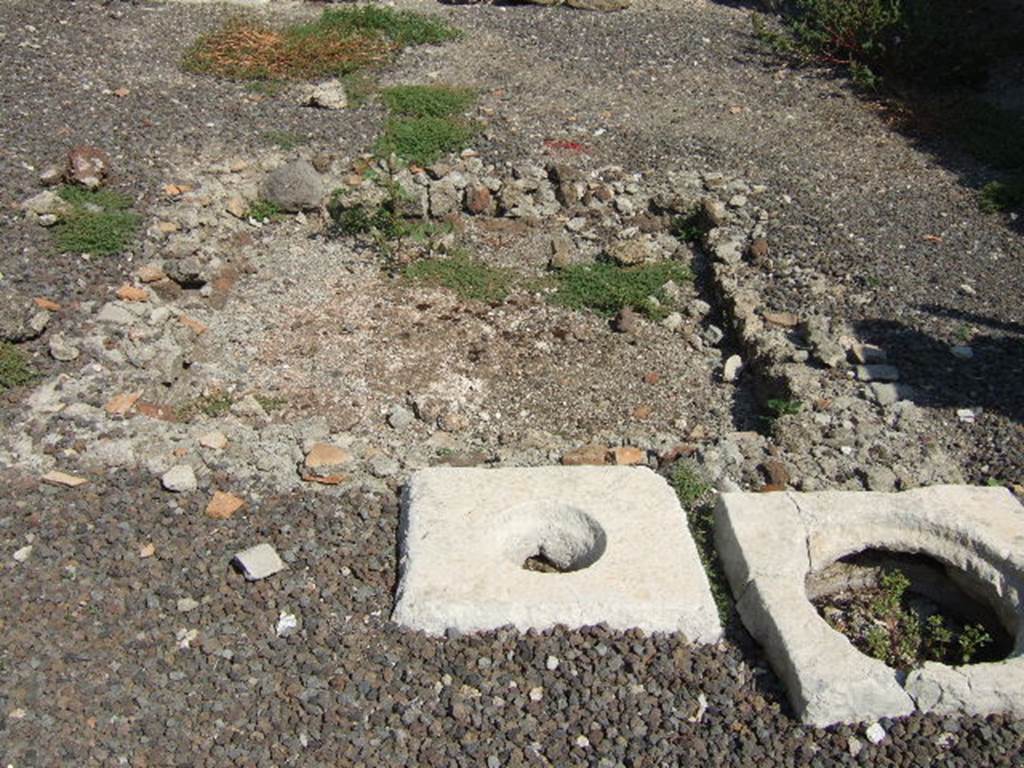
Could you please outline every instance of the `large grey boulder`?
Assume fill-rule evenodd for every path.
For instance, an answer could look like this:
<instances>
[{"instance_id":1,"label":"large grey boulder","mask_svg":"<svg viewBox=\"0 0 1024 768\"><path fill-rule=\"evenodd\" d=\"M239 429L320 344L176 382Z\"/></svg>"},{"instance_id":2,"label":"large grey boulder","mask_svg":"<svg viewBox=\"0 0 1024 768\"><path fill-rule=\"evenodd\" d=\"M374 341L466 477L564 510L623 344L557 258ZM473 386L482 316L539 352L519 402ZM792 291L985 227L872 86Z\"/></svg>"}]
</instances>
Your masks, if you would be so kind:
<instances>
[{"instance_id":1,"label":"large grey boulder","mask_svg":"<svg viewBox=\"0 0 1024 768\"><path fill-rule=\"evenodd\" d=\"M312 164L305 160L299 159L282 165L270 172L264 180L261 191L261 196L264 200L273 203L286 212L296 212L318 208L325 194L323 180Z\"/></svg>"}]
</instances>

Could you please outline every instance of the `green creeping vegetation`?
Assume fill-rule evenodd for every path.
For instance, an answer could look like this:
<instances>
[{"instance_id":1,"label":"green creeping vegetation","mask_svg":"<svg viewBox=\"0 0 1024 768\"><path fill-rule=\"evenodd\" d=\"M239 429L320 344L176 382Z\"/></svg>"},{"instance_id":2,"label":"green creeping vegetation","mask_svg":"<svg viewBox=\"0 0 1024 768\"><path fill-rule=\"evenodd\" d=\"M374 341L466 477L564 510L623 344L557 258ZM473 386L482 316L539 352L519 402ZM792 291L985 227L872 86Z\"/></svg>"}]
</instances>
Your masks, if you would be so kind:
<instances>
[{"instance_id":1,"label":"green creeping vegetation","mask_svg":"<svg viewBox=\"0 0 1024 768\"><path fill-rule=\"evenodd\" d=\"M28 356L20 349L14 345L7 342L0 342L0 393L28 383L34 379L35 374L29 363Z\"/></svg>"},{"instance_id":2,"label":"green creeping vegetation","mask_svg":"<svg viewBox=\"0 0 1024 768\"><path fill-rule=\"evenodd\" d=\"M461 114L475 101L475 92L471 89L437 85L428 86L422 85L405 85L388 88L382 91L382 100L392 115L404 117L432 117L441 118Z\"/></svg>"},{"instance_id":3,"label":"green creeping vegetation","mask_svg":"<svg viewBox=\"0 0 1024 768\"><path fill-rule=\"evenodd\" d=\"M386 157L392 154L407 162L423 166L429 165L444 155L464 148L479 129L461 115L475 100L474 90L440 85L434 86L398 86L384 90L381 97L392 115L375 147L378 156Z\"/></svg>"},{"instance_id":4,"label":"green creeping vegetation","mask_svg":"<svg viewBox=\"0 0 1024 768\"><path fill-rule=\"evenodd\" d=\"M697 548L704 568L708 576L711 589L721 620L726 624L732 612L732 604L731 595L721 562L713 540L713 517L712 488L701 476L698 471L691 463L684 460L676 463L670 476L670 481L687 516L688 526Z\"/></svg>"},{"instance_id":5,"label":"green creeping vegetation","mask_svg":"<svg viewBox=\"0 0 1024 768\"><path fill-rule=\"evenodd\" d=\"M407 46L440 43L456 38L459 32L438 19L409 11L398 11L374 5L357 8L326 9L316 21L275 29L253 19L235 17L219 28L199 38L187 52L183 64L186 70L242 80L289 80L344 76L365 67L385 63L399 50Z\"/></svg>"},{"instance_id":6,"label":"green creeping vegetation","mask_svg":"<svg viewBox=\"0 0 1024 768\"><path fill-rule=\"evenodd\" d=\"M666 314L669 300L662 287L669 281L680 282L692 279L692 272L687 266L678 262L662 262L626 267L607 262L598 262L593 264L573 265L558 272L556 278L558 287L552 298L553 302L575 309L588 309L606 316L610 316L627 307L644 313L653 319L657 319Z\"/></svg>"},{"instance_id":7,"label":"green creeping vegetation","mask_svg":"<svg viewBox=\"0 0 1024 768\"><path fill-rule=\"evenodd\" d=\"M132 200L127 196L107 189L91 190L67 184L58 191L59 196L71 205L71 213L56 225L54 229L57 244L61 251L99 255L115 254L124 250L132 240L142 221L141 216L131 210Z\"/></svg>"},{"instance_id":8,"label":"green creeping vegetation","mask_svg":"<svg viewBox=\"0 0 1024 768\"><path fill-rule=\"evenodd\" d=\"M993 181L983 186L980 192L980 198L979 205L982 211L988 213L1004 212L1024 208L1024 177L1018 180L1000 181Z\"/></svg>"},{"instance_id":9,"label":"green creeping vegetation","mask_svg":"<svg viewBox=\"0 0 1024 768\"><path fill-rule=\"evenodd\" d=\"M765 404L769 414L767 418L771 420L784 416L798 414L802 408L802 401L794 399L776 399L768 399Z\"/></svg>"},{"instance_id":10,"label":"green creeping vegetation","mask_svg":"<svg viewBox=\"0 0 1024 768\"><path fill-rule=\"evenodd\" d=\"M418 260L405 267L404 274L408 279L425 284L439 286L452 290L463 299L495 303L504 300L508 294L514 281L514 276L510 271L489 266L464 254L457 254L444 258L431 258Z\"/></svg>"},{"instance_id":11,"label":"green creeping vegetation","mask_svg":"<svg viewBox=\"0 0 1024 768\"><path fill-rule=\"evenodd\" d=\"M897 669L911 669L926 661L959 664L969 664L984 647L992 643L992 638L980 624L950 627L939 613L933 613L923 620L908 604L907 592L911 585L909 578L899 570L891 570L882 575L878 592L869 606L870 625L863 638L851 638L872 656Z\"/></svg>"},{"instance_id":12,"label":"green creeping vegetation","mask_svg":"<svg viewBox=\"0 0 1024 768\"><path fill-rule=\"evenodd\" d=\"M387 156L393 153L403 160L421 166L429 165L444 155L466 147L476 130L469 124L449 118L420 117L392 119L388 121L384 133L375 144L375 150L378 155Z\"/></svg>"},{"instance_id":13,"label":"green creeping vegetation","mask_svg":"<svg viewBox=\"0 0 1024 768\"><path fill-rule=\"evenodd\" d=\"M233 396L229 393L218 390L205 395L199 396L180 405L176 410L176 417L178 421L185 422L191 421L194 417L201 414L211 418L216 418L226 415L234 402Z\"/></svg>"},{"instance_id":14,"label":"green creeping vegetation","mask_svg":"<svg viewBox=\"0 0 1024 768\"><path fill-rule=\"evenodd\" d=\"M266 200L261 199L251 203L246 213L246 217L260 221L273 221L280 220L284 215L277 204Z\"/></svg>"},{"instance_id":15,"label":"green creeping vegetation","mask_svg":"<svg viewBox=\"0 0 1024 768\"><path fill-rule=\"evenodd\" d=\"M674 217L671 222L669 232L680 241L688 243L699 243L712 227L701 210L697 208L687 214Z\"/></svg>"},{"instance_id":16,"label":"green creeping vegetation","mask_svg":"<svg viewBox=\"0 0 1024 768\"><path fill-rule=\"evenodd\" d=\"M301 134L296 132L284 130L273 129L263 132L262 137L267 143L285 151L289 151L306 143L308 139Z\"/></svg>"}]
</instances>

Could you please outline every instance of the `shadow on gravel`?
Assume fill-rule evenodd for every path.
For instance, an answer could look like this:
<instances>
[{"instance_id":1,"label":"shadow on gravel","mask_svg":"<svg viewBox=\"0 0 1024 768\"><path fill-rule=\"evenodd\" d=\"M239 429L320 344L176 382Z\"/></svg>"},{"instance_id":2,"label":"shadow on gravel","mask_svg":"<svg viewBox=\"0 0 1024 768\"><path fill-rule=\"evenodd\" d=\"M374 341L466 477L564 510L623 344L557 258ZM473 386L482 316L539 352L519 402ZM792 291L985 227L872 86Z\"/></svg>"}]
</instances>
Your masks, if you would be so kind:
<instances>
[{"instance_id":1,"label":"shadow on gravel","mask_svg":"<svg viewBox=\"0 0 1024 768\"><path fill-rule=\"evenodd\" d=\"M960 323L960 337L953 341L937 338L893 320L865 320L858 324L857 331L889 351L891 360L900 368L903 381L913 387L912 400L920 406L981 410L997 414L1019 425L1024 421L1024 324L1000 320L954 308L935 305L921 305L922 311ZM973 356L968 359L959 358L953 351L957 347L968 347Z\"/></svg>"},{"instance_id":2,"label":"shadow on gravel","mask_svg":"<svg viewBox=\"0 0 1024 768\"><path fill-rule=\"evenodd\" d=\"M802 11L819 15L825 28L832 23L832 42L820 42L826 47L854 32L840 27L850 19L839 13L840 0L711 0L717 4L749 12L750 17L768 20L763 41L752 25L747 52L760 58L764 66L774 69L786 61L797 67L803 62L822 71L822 76L843 81L866 100L880 106L880 119L957 176L961 184L977 192L979 208L988 213L1019 214L1003 216L1007 228L1024 235L1024 0L982 0L966 5L951 0L929 0L930 4L902 0L902 18L891 39L881 32L855 56L865 58L885 79L859 88L844 62L847 52L831 53L824 49L812 58L794 51L773 50L770 39L785 40L783 19L797 19Z\"/></svg>"}]
</instances>

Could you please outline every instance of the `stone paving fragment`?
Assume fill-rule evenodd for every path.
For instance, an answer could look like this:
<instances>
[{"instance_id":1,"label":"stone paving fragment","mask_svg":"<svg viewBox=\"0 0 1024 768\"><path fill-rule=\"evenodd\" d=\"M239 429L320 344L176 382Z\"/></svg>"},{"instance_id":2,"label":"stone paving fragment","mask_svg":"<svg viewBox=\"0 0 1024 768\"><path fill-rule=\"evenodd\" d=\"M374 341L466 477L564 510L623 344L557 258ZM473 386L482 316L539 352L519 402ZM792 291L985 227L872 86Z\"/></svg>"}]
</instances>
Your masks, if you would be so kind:
<instances>
[{"instance_id":1,"label":"stone paving fragment","mask_svg":"<svg viewBox=\"0 0 1024 768\"><path fill-rule=\"evenodd\" d=\"M238 566L248 582L264 579L281 571L286 567L274 549L269 543L262 543L239 552L233 557L232 562Z\"/></svg>"},{"instance_id":2,"label":"stone paving fragment","mask_svg":"<svg viewBox=\"0 0 1024 768\"><path fill-rule=\"evenodd\" d=\"M46 473L40 479L47 484L69 487L77 487L88 482L86 479L59 471L54 470Z\"/></svg>"},{"instance_id":3,"label":"stone paving fragment","mask_svg":"<svg viewBox=\"0 0 1024 768\"><path fill-rule=\"evenodd\" d=\"M715 542L746 628L761 645L786 688L795 711L805 722L819 726L903 716L914 710L985 715L1002 712L1024 714L1024 651L1018 633L1024 622L1024 509L1007 489L945 485L894 493L835 491L812 493L722 493L715 511ZM974 600L987 605L1016 640L1016 649L1003 661L953 667L929 661L903 679L895 670L857 650L850 641L821 618L807 596L806 579L844 557L869 550L928 555L947 567L950 578Z\"/></svg>"},{"instance_id":4,"label":"stone paving fragment","mask_svg":"<svg viewBox=\"0 0 1024 768\"><path fill-rule=\"evenodd\" d=\"M573 627L602 623L617 629L638 627L646 631L682 632L693 643L715 642L722 636L721 626L709 585L676 495L664 479L645 467L542 467L489 469L432 468L416 473L406 487L400 524L401 575L394 621L435 635L453 629L463 632L481 631L511 624L522 630L563 624ZM543 570L530 565L537 559L547 563Z\"/></svg>"}]
</instances>

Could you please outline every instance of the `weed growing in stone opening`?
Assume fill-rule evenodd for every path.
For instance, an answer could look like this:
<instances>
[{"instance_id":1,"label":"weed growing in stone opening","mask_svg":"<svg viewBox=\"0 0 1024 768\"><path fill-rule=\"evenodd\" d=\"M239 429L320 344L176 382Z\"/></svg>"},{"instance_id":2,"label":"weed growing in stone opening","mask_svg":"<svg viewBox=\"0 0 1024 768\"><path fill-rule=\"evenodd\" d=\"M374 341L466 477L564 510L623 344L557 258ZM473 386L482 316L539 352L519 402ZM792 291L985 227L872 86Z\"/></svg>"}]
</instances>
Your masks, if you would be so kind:
<instances>
[{"instance_id":1,"label":"weed growing in stone opening","mask_svg":"<svg viewBox=\"0 0 1024 768\"><path fill-rule=\"evenodd\" d=\"M766 401L765 405L769 414L767 418L773 420L788 415L793 415L798 414L801 410L803 405L801 401L796 399L789 399L773 398Z\"/></svg>"},{"instance_id":2,"label":"weed growing in stone opening","mask_svg":"<svg viewBox=\"0 0 1024 768\"><path fill-rule=\"evenodd\" d=\"M984 213L1006 212L1017 209L1024 208L1024 176L1021 180L999 181L993 181L983 186L980 192L979 206Z\"/></svg>"},{"instance_id":3,"label":"weed growing in stone opening","mask_svg":"<svg viewBox=\"0 0 1024 768\"><path fill-rule=\"evenodd\" d=\"M670 481L687 516L688 526L708 577L712 594L721 619L724 623L728 621L732 610L731 595L721 562L713 540L713 505L711 501L712 488L700 475L696 468L686 461L681 461L676 463L670 476Z\"/></svg>"},{"instance_id":4,"label":"weed growing in stone opening","mask_svg":"<svg viewBox=\"0 0 1024 768\"><path fill-rule=\"evenodd\" d=\"M510 271L493 267L472 259L463 253L444 258L429 258L416 261L406 267L404 273L408 279L425 284L439 286L452 290L463 299L493 303L502 301L508 294L513 283L513 276Z\"/></svg>"},{"instance_id":5,"label":"weed growing in stone opening","mask_svg":"<svg viewBox=\"0 0 1024 768\"><path fill-rule=\"evenodd\" d=\"M125 195L106 189L90 190L67 184L58 191L59 196L71 205L71 213L55 226L54 231L57 245L62 251L100 255L108 255L121 252L127 247L141 223L141 217L130 209L132 200Z\"/></svg>"},{"instance_id":6,"label":"weed growing in stone opening","mask_svg":"<svg viewBox=\"0 0 1024 768\"><path fill-rule=\"evenodd\" d=\"M609 317L624 308L629 307L654 319L659 319L668 313L671 301L662 288L669 280L678 283L692 279L692 271L686 266L678 262L660 262L629 267L624 267L607 262L599 262L594 264L573 265L559 271L556 276L558 287L552 298L554 302L575 309L587 309Z\"/></svg>"},{"instance_id":7,"label":"weed growing in stone opening","mask_svg":"<svg viewBox=\"0 0 1024 768\"><path fill-rule=\"evenodd\" d=\"M377 5L358 8L327 9L316 21L275 29L253 19L233 18L221 28L199 38L187 53L183 65L187 70L236 79L278 80L303 79L345 75L363 67L386 62L398 50L407 46L442 42L456 38L459 32L439 20L410 11L397 11Z\"/></svg>"},{"instance_id":8,"label":"weed growing in stone opening","mask_svg":"<svg viewBox=\"0 0 1024 768\"><path fill-rule=\"evenodd\" d=\"M28 357L22 350L7 342L0 342L0 393L29 383L35 378L35 373L30 366Z\"/></svg>"},{"instance_id":9,"label":"weed growing in stone opening","mask_svg":"<svg viewBox=\"0 0 1024 768\"><path fill-rule=\"evenodd\" d=\"M862 651L894 668L904 670L920 666L925 660L951 664L968 664L994 640L982 625L961 623L913 601L910 593L912 582L901 570L891 569L881 575L877 588L854 598L825 598L815 602L825 606L823 614L832 627L843 633Z\"/></svg>"},{"instance_id":10,"label":"weed growing in stone opening","mask_svg":"<svg viewBox=\"0 0 1024 768\"><path fill-rule=\"evenodd\" d=\"M190 421L195 417L201 414L211 418L216 418L226 415L234 402L233 396L229 393L220 390L191 399L179 406L176 411L177 421L186 422Z\"/></svg>"},{"instance_id":11,"label":"weed growing in stone opening","mask_svg":"<svg viewBox=\"0 0 1024 768\"><path fill-rule=\"evenodd\" d=\"M307 138L301 134L291 131L274 129L263 132L262 137L266 142L285 151L289 151L306 143Z\"/></svg>"}]
</instances>

